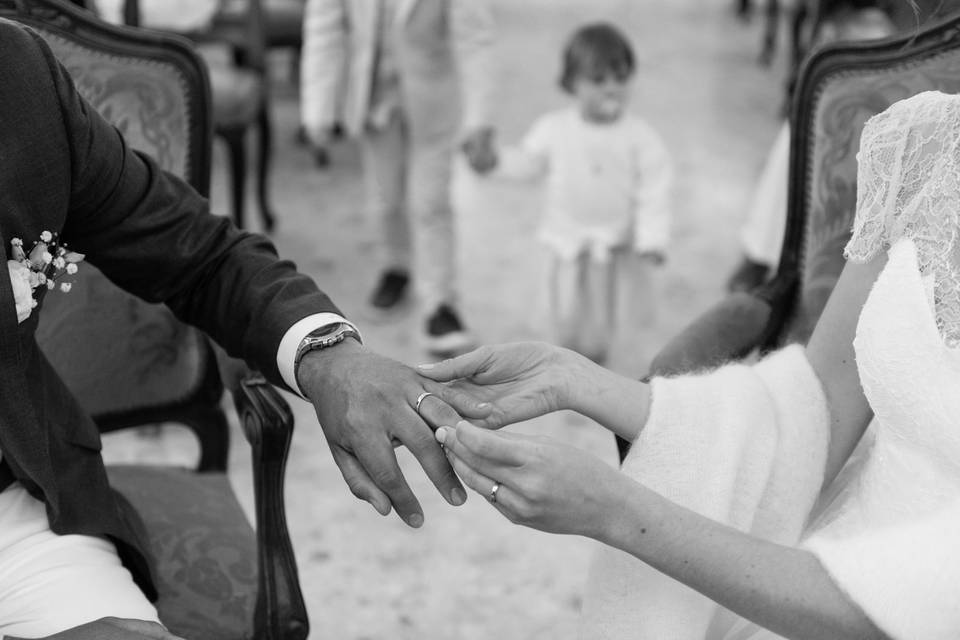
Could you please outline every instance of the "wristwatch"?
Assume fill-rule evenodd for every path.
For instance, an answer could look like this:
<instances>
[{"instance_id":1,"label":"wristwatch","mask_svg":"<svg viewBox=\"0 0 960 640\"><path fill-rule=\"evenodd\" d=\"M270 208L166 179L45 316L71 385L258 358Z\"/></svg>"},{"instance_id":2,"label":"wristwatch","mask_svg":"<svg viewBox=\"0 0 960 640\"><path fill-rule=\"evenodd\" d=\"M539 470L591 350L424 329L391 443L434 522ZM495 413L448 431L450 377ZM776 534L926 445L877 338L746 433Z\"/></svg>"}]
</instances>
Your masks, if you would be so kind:
<instances>
[{"instance_id":1,"label":"wristwatch","mask_svg":"<svg viewBox=\"0 0 960 640\"><path fill-rule=\"evenodd\" d=\"M300 362L304 355L311 351L327 348L341 342L348 337L353 338L362 344L361 337L353 325L347 322L336 322L316 329L302 339L296 353L294 363L294 370L296 371Z\"/></svg>"}]
</instances>

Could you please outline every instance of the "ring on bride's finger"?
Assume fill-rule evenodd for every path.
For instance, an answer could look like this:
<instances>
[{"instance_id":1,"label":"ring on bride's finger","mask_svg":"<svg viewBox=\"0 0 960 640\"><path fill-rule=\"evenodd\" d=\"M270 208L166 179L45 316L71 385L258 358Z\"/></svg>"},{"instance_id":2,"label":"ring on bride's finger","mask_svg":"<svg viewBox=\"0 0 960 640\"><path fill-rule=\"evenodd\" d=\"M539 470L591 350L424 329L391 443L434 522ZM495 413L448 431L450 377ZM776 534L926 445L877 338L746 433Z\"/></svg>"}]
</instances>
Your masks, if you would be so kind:
<instances>
[{"instance_id":1,"label":"ring on bride's finger","mask_svg":"<svg viewBox=\"0 0 960 640\"><path fill-rule=\"evenodd\" d=\"M492 503L497 503L497 494L501 486L501 482L495 482L492 487L489 495L488 500Z\"/></svg>"},{"instance_id":2,"label":"ring on bride's finger","mask_svg":"<svg viewBox=\"0 0 960 640\"><path fill-rule=\"evenodd\" d=\"M422 416L420 413L421 404L426 398L430 396L434 396L434 394L430 392L422 392L417 398L415 404L415 409L418 414Z\"/></svg>"}]
</instances>

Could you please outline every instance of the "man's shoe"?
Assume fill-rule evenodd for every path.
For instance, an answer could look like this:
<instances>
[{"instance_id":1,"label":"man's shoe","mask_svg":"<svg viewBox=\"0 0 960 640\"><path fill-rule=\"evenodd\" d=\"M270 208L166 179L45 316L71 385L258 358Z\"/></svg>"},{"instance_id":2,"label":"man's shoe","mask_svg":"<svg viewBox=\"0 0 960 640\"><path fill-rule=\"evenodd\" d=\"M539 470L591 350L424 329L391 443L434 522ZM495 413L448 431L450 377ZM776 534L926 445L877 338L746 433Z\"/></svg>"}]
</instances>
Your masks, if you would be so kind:
<instances>
[{"instance_id":1,"label":"man's shoe","mask_svg":"<svg viewBox=\"0 0 960 640\"><path fill-rule=\"evenodd\" d=\"M374 308L385 311L396 307L405 297L409 282L409 276L405 271L397 270L389 270L383 273L377 286L371 298L371 304Z\"/></svg>"},{"instance_id":2,"label":"man's shoe","mask_svg":"<svg viewBox=\"0 0 960 640\"><path fill-rule=\"evenodd\" d=\"M462 324L455 310L446 304L442 304L427 318L426 350L432 355L440 357L449 357L469 350L473 345L473 340Z\"/></svg>"}]
</instances>

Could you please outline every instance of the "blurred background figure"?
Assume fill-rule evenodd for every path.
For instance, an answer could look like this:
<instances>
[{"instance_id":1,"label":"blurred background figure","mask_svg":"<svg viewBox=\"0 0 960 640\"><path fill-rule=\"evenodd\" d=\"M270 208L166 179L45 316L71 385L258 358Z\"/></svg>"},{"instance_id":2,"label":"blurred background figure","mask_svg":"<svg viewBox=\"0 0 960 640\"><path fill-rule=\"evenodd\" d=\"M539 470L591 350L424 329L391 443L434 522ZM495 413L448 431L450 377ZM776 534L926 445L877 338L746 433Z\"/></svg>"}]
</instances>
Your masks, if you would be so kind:
<instances>
[{"instance_id":1,"label":"blurred background figure","mask_svg":"<svg viewBox=\"0 0 960 640\"><path fill-rule=\"evenodd\" d=\"M450 189L453 152L461 133L474 144L484 145L490 136L491 50L494 40L492 12L486 0L308 0L305 13L301 76L301 115L308 138L316 147L328 148L332 128L340 115L347 133L360 139L368 211L380 225L383 250L380 276L369 300L378 311L392 311L408 296L411 282L415 283L423 315L427 351L437 355L451 354L472 346L471 338L457 310L455 232Z\"/></svg>"},{"instance_id":2,"label":"blurred background figure","mask_svg":"<svg viewBox=\"0 0 960 640\"><path fill-rule=\"evenodd\" d=\"M747 217L740 234L743 258L728 280L728 290L733 291L747 291L764 282L778 263L786 223L790 136L790 125L786 120L777 134L753 191L747 211ZM817 31L820 44L836 41L865 40L887 37L895 33L895 26L888 15L876 7L858 8L852 3L834 3Z\"/></svg>"},{"instance_id":3,"label":"blurred background figure","mask_svg":"<svg viewBox=\"0 0 960 640\"><path fill-rule=\"evenodd\" d=\"M482 173L495 170L492 175L509 179L545 181L544 208L536 237L548 252L543 288L547 302L545 311L549 339L602 363L621 329L635 326L639 316L648 318L656 303L651 284L650 266L663 264L669 235L671 170L669 156L659 135L645 121L629 112L630 91L635 69L635 55L626 37L609 23L596 23L577 29L565 47L559 84L574 104L539 116L518 147L509 147L485 157L480 149L465 147L471 165ZM642 304L647 313L636 313Z\"/></svg>"}]
</instances>

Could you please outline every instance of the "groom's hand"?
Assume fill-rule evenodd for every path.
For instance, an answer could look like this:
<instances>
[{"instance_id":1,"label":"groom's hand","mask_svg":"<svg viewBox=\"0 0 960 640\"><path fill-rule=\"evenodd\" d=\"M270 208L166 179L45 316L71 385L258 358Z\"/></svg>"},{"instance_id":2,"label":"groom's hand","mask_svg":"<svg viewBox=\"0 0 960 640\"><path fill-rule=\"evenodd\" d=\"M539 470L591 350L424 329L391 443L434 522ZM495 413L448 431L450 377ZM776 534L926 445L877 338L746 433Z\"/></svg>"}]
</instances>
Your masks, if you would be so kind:
<instances>
[{"instance_id":1,"label":"groom's hand","mask_svg":"<svg viewBox=\"0 0 960 640\"><path fill-rule=\"evenodd\" d=\"M408 525L418 528L423 522L423 511L401 472L394 451L394 444L402 444L411 451L441 494L450 504L459 505L465 501L466 494L427 423L452 425L458 422L460 415L435 396L429 396L421 405L420 416L415 408L417 399L432 383L419 376L409 367L368 350L349 337L338 345L307 353L300 362L297 377L303 393L313 404L335 461L352 493L357 497L368 502L382 515L388 515L392 506ZM471 411L468 405L465 412L476 418L486 415L484 410Z\"/></svg>"}]
</instances>

